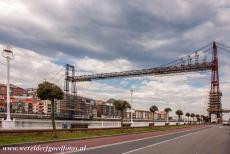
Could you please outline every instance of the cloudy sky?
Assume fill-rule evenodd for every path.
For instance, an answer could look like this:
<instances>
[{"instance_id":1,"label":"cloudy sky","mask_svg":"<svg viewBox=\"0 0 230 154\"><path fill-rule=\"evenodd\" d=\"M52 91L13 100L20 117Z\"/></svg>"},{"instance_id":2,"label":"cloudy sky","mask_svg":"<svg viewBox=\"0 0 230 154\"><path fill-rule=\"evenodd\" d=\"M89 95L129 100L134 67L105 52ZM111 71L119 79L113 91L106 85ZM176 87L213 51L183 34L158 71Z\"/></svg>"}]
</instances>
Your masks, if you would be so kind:
<instances>
[{"instance_id":1,"label":"cloudy sky","mask_svg":"<svg viewBox=\"0 0 230 154\"><path fill-rule=\"evenodd\" d=\"M230 11L230 3L225 0L210 0L206 1L194 0L176 0L172 2L171 0L125 0L78 0L74 1L62 0L38 0L34 1L28 0L0 0L0 45L2 49L5 45L10 45L14 48L15 58L12 62L11 73L12 84L24 87L36 87L38 83L47 80L54 82L63 87L64 73L64 65L68 63L75 66L79 74L87 74L128 70L134 69L156 67L167 63L170 61L191 53L195 50L213 41L217 41L230 46L230 21L229 17ZM147 109L152 105L156 105L162 110L166 107L170 107L174 110L181 109L186 112L192 112L205 115L208 101L208 94L210 87L210 73L195 73L191 74L169 76L133 78L116 79L103 81L97 81L81 83L77 85L79 94L96 99L106 100L110 98L125 99L130 100L130 89L134 88L133 101L135 109ZM230 108L230 98L229 94L230 74L230 61L229 63L230 52L223 51L219 51L220 63L220 71L221 89L223 93L223 108ZM6 74L6 63L4 58L0 58L0 82L5 84Z\"/></svg>"}]
</instances>

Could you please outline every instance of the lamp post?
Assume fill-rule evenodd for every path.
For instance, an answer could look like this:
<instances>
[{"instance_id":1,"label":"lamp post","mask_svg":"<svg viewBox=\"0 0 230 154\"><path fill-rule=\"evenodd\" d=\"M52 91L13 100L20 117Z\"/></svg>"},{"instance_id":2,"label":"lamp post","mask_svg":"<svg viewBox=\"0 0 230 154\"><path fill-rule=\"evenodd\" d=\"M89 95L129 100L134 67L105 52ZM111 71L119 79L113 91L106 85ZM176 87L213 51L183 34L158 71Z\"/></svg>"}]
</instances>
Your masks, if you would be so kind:
<instances>
[{"instance_id":1,"label":"lamp post","mask_svg":"<svg viewBox=\"0 0 230 154\"><path fill-rule=\"evenodd\" d=\"M186 118L185 117L186 117L184 113L183 117L184 116L184 123L186 123ZM186 108L187 107L183 106L183 110L185 114L186 112L185 113Z\"/></svg>"},{"instance_id":2,"label":"lamp post","mask_svg":"<svg viewBox=\"0 0 230 154\"><path fill-rule=\"evenodd\" d=\"M5 121L4 119L3 126L5 128L10 128L14 125L11 124L13 124L11 119L10 116L10 60L13 60L14 59L14 55L11 47L7 47L3 49L3 51L2 55L5 59L6 57L7 63L7 116Z\"/></svg>"},{"instance_id":3,"label":"lamp post","mask_svg":"<svg viewBox=\"0 0 230 154\"><path fill-rule=\"evenodd\" d=\"M132 88L130 91L130 99L131 107L130 112L131 110L130 114L131 112L131 123L133 123L133 102L132 104L133 100L132 99L134 90Z\"/></svg>"}]
</instances>

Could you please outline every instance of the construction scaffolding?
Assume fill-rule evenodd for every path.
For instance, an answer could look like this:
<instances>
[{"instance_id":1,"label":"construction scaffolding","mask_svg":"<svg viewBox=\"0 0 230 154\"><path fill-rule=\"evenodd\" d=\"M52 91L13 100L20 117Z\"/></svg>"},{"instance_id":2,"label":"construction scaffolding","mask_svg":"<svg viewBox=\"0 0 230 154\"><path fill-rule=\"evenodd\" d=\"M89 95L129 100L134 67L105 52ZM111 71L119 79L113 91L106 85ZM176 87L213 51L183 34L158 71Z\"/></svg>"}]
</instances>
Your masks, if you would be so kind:
<instances>
[{"instance_id":1,"label":"construction scaffolding","mask_svg":"<svg viewBox=\"0 0 230 154\"><path fill-rule=\"evenodd\" d=\"M65 80L64 89L65 93L64 100L63 99L61 110L62 116L69 118L73 118L72 117L77 110L76 108L78 99L77 98L76 82L72 80L75 75L75 67L71 65L67 64L66 66L66 70L65 75L66 76ZM70 79L71 77L71 81Z\"/></svg>"},{"instance_id":2,"label":"construction scaffolding","mask_svg":"<svg viewBox=\"0 0 230 154\"><path fill-rule=\"evenodd\" d=\"M208 112L211 114L217 114L218 116L219 118L220 116L219 114L223 113L222 112L221 97L222 96L221 92L210 92L209 95L209 101Z\"/></svg>"},{"instance_id":3,"label":"construction scaffolding","mask_svg":"<svg viewBox=\"0 0 230 154\"><path fill-rule=\"evenodd\" d=\"M209 95L209 105L208 107L209 117L211 121L211 115L214 114L216 115L217 121L218 122L222 122L222 107L221 100L222 94L219 87L219 81L218 62L217 47L215 42L213 43L212 60L211 78L211 87Z\"/></svg>"}]
</instances>

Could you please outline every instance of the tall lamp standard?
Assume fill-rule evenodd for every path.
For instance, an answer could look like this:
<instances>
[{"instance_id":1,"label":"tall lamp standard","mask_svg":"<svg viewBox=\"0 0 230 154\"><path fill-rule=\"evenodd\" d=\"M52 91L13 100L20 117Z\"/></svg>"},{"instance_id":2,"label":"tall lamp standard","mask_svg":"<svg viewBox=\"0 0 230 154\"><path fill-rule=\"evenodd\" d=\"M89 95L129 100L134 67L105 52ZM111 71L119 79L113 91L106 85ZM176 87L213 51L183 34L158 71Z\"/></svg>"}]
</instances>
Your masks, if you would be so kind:
<instances>
[{"instance_id":1,"label":"tall lamp standard","mask_svg":"<svg viewBox=\"0 0 230 154\"><path fill-rule=\"evenodd\" d=\"M7 115L6 120L4 120L2 124L3 124L3 128L12 128L13 126L13 122L10 117L10 60L13 60L14 59L14 55L11 47L7 47L3 49L2 55L5 59L6 57L7 63Z\"/></svg>"},{"instance_id":2,"label":"tall lamp standard","mask_svg":"<svg viewBox=\"0 0 230 154\"><path fill-rule=\"evenodd\" d=\"M133 96L134 90L132 88L130 91L130 99L131 107L130 112L131 110L131 123L133 123Z\"/></svg>"}]
</instances>

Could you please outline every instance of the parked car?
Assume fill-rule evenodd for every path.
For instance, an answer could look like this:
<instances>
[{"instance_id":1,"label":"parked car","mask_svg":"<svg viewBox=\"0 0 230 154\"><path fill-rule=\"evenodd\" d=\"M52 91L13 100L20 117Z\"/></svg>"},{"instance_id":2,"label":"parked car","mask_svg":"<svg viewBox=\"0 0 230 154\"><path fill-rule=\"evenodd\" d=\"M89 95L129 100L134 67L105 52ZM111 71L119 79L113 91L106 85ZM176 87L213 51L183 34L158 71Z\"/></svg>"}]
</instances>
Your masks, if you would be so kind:
<instances>
[{"instance_id":1,"label":"parked car","mask_svg":"<svg viewBox=\"0 0 230 154\"><path fill-rule=\"evenodd\" d=\"M224 126L229 126L230 125L228 121L223 121L222 124Z\"/></svg>"}]
</instances>

